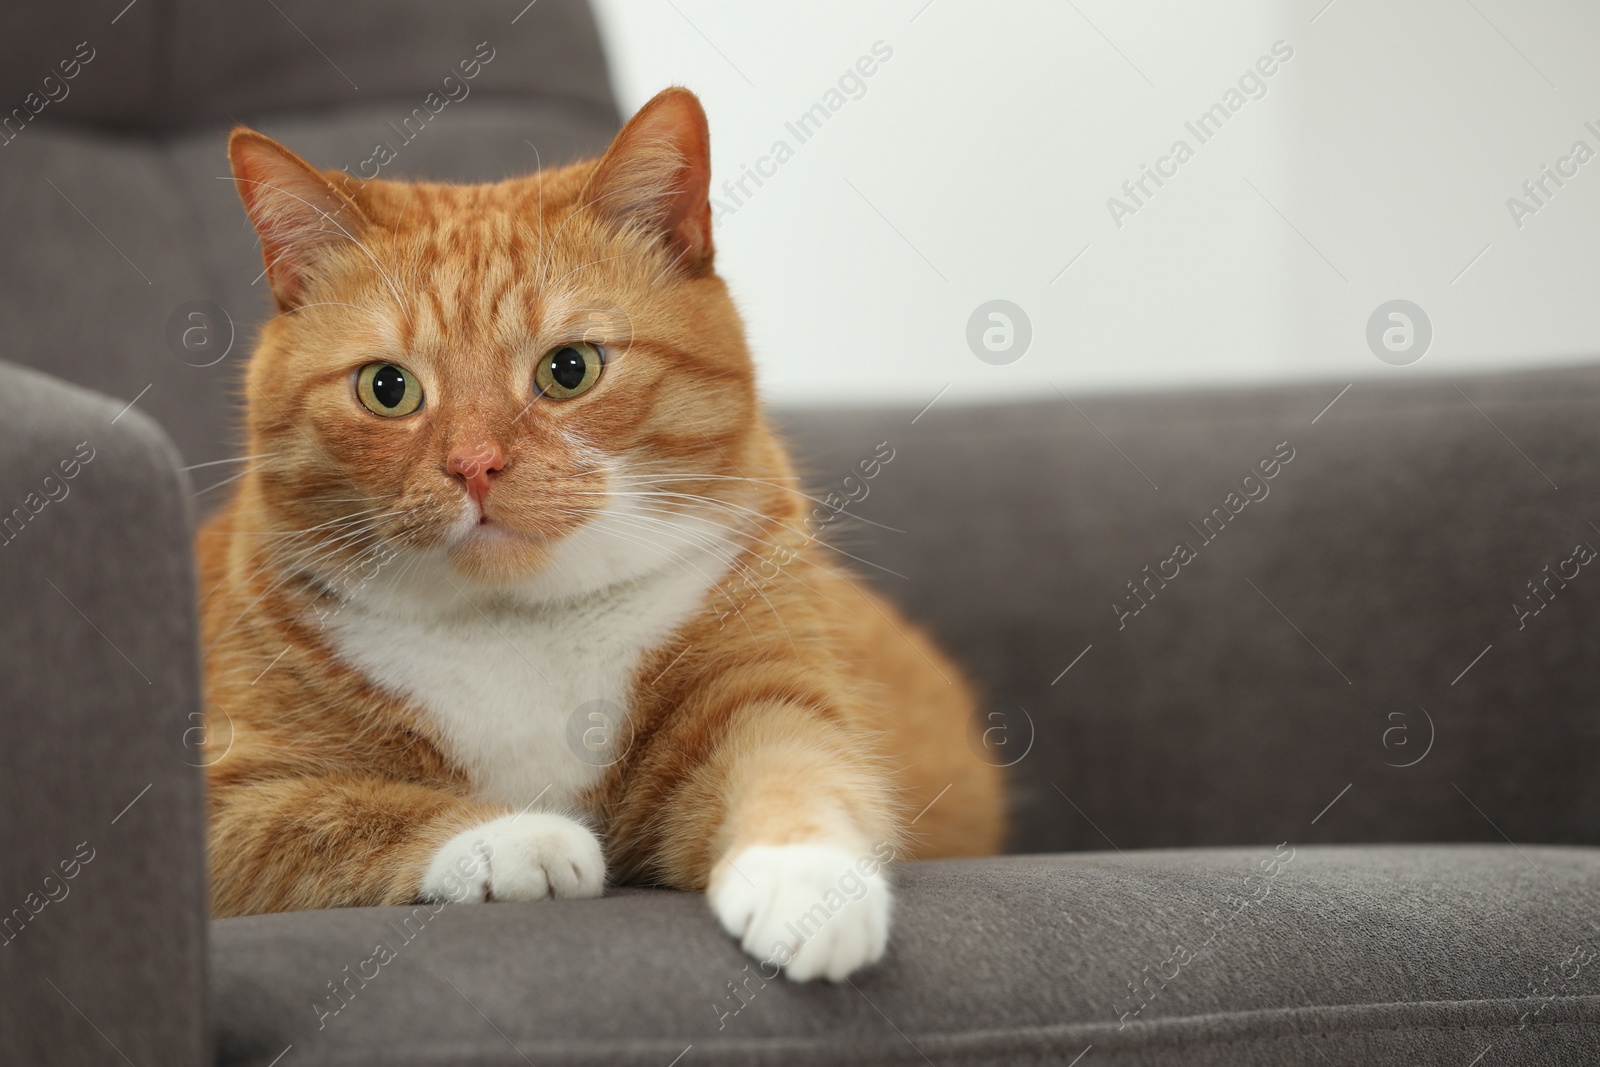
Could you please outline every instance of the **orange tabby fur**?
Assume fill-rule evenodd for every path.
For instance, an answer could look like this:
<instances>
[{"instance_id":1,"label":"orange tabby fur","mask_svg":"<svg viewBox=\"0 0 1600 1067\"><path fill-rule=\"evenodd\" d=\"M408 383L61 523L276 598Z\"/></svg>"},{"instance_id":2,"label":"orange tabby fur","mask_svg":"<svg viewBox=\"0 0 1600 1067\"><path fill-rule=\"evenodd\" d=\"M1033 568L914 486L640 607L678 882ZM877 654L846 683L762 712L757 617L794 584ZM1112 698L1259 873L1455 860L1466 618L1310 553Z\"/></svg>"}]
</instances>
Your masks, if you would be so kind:
<instances>
[{"instance_id":1,"label":"orange tabby fur","mask_svg":"<svg viewBox=\"0 0 1600 1067\"><path fill-rule=\"evenodd\" d=\"M237 129L229 146L240 190L261 239L280 313L265 326L246 377L250 469L199 536L208 719L211 893L215 915L413 902L431 858L453 834L516 810L484 800L425 712L341 658L327 634L366 581L405 581L412 552L446 552L462 595L494 612L501 590L539 576L565 539L580 538L614 493L656 484L615 478L614 457L649 457L644 470L671 472L652 504L661 515L711 512L723 526L729 568L698 610L640 658L632 675L627 752L563 807L585 819L602 841L610 877L703 891L747 846L823 842L861 854L886 841L901 859L982 854L998 850L1004 833L999 772L972 754L973 696L956 669L924 636L844 570L807 528L808 500L760 409L740 321L712 261L704 116L691 93L668 89L629 123L605 157L490 185L403 184L317 171L257 132ZM532 395L533 360L556 345L588 336L613 352L598 385L578 398L558 403ZM425 381L425 408L406 419L381 419L358 404L350 383L357 368L376 359L404 364ZM483 505L500 534L450 538L467 494L446 460L480 447L500 457Z\"/></svg>"}]
</instances>

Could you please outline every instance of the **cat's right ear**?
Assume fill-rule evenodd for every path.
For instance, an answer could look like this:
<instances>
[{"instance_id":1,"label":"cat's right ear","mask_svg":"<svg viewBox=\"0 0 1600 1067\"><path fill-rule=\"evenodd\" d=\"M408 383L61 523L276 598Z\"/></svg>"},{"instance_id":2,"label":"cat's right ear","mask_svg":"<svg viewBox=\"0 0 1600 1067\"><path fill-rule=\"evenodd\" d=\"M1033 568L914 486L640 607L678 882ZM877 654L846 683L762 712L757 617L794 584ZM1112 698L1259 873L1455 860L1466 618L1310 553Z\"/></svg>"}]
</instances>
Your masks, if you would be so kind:
<instances>
[{"instance_id":1,"label":"cat's right ear","mask_svg":"<svg viewBox=\"0 0 1600 1067\"><path fill-rule=\"evenodd\" d=\"M634 226L655 236L675 255L675 261L694 274L709 269L713 254L708 121L697 97L686 88L672 87L652 98L626 123L596 167L583 191L584 203L625 226Z\"/></svg>"},{"instance_id":2,"label":"cat's right ear","mask_svg":"<svg viewBox=\"0 0 1600 1067\"><path fill-rule=\"evenodd\" d=\"M327 249L348 242L358 242L367 222L359 208L323 175L286 147L254 130L239 126L232 132L228 147L234 180L248 217L260 240L268 281L282 311L300 304L308 281Z\"/></svg>"}]
</instances>

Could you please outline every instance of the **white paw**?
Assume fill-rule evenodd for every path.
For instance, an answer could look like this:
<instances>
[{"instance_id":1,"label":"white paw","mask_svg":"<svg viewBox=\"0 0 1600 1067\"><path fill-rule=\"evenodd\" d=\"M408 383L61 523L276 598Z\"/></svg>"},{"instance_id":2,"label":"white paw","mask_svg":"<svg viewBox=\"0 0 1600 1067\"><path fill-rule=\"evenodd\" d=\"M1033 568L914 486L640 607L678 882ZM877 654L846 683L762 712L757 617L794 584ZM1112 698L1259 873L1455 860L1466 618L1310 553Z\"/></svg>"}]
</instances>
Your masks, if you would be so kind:
<instances>
[{"instance_id":1,"label":"white paw","mask_svg":"<svg viewBox=\"0 0 1600 1067\"><path fill-rule=\"evenodd\" d=\"M820 976L839 982L860 968L881 959L887 943L891 893L877 858L828 845L752 846L716 866L708 890L709 903L726 930L739 939L744 950L766 962L782 965L791 980L804 981Z\"/></svg>"},{"instance_id":2,"label":"white paw","mask_svg":"<svg viewBox=\"0 0 1600 1067\"><path fill-rule=\"evenodd\" d=\"M565 816L543 813L524 813L500 817L454 836L435 854L424 876L420 895L424 900L462 902L541 900L551 898L591 898L601 896L606 873L600 845L591 831Z\"/></svg>"}]
</instances>

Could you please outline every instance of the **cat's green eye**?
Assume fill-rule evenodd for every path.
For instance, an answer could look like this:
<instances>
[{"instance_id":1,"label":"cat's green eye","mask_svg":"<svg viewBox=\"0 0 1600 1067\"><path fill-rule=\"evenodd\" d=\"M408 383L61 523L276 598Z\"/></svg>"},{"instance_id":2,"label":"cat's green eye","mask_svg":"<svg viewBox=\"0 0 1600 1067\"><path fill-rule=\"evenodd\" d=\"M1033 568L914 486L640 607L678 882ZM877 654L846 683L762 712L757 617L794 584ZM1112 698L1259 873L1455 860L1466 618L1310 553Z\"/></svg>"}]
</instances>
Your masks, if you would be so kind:
<instances>
[{"instance_id":1,"label":"cat's green eye","mask_svg":"<svg viewBox=\"0 0 1600 1067\"><path fill-rule=\"evenodd\" d=\"M415 412L422 405L423 395L420 383L412 373L391 363L369 363L361 368L357 375L356 388L358 399L370 411L385 418L399 418Z\"/></svg>"},{"instance_id":2,"label":"cat's green eye","mask_svg":"<svg viewBox=\"0 0 1600 1067\"><path fill-rule=\"evenodd\" d=\"M592 388L599 380L604 364L603 354L597 346L584 342L575 342L555 348L541 357L535 371L535 385L540 394L553 399L563 400L578 396Z\"/></svg>"}]
</instances>

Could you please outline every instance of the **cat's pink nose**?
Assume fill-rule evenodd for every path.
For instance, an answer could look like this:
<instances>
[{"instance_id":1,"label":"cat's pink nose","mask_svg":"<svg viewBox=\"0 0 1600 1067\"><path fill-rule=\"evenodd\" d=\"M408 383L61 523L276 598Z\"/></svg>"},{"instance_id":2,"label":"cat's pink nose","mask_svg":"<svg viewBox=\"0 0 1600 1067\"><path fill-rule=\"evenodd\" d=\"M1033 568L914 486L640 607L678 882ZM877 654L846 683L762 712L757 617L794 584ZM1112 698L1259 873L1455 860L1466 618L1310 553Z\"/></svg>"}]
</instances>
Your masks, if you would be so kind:
<instances>
[{"instance_id":1,"label":"cat's pink nose","mask_svg":"<svg viewBox=\"0 0 1600 1067\"><path fill-rule=\"evenodd\" d=\"M453 452L448 462L448 471L460 480L475 503L481 508L491 486L491 476L502 471L505 465L503 454L497 446L488 441L469 449L459 449Z\"/></svg>"}]
</instances>

